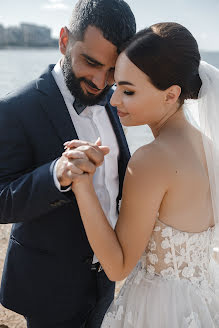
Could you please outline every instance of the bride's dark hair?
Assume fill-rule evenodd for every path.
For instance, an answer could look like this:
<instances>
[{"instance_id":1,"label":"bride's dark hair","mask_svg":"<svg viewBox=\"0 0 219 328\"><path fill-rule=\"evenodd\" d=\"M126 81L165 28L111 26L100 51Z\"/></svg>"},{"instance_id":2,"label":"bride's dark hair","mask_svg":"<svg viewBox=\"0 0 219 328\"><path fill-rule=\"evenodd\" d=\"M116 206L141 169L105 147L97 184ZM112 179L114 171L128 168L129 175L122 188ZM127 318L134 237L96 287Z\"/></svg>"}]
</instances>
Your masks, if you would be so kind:
<instances>
[{"instance_id":1,"label":"bride's dark hair","mask_svg":"<svg viewBox=\"0 0 219 328\"><path fill-rule=\"evenodd\" d=\"M141 70L148 75L153 85L160 90L165 90L172 85L177 85L181 87L181 94L179 98L180 104L183 104L185 99L197 99L200 88L202 83L198 72L200 61L200 55L197 42L191 33L186 28L179 24L171 22L159 23L138 32L125 47L124 51L128 58Z\"/></svg>"}]
</instances>

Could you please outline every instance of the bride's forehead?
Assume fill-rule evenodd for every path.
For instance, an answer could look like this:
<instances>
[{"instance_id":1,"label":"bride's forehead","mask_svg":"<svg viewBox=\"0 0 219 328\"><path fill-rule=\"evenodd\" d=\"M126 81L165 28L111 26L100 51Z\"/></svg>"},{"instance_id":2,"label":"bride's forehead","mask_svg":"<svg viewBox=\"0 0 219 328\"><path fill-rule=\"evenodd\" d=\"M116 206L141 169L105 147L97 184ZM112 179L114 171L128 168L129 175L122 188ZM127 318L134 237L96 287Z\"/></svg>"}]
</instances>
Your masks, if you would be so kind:
<instances>
[{"instance_id":1,"label":"bride's forehead","mask_svg":"<svg viewBox=\"0 0 219 328\"><path fill-rule=\"evenodd\" d=\"M123 68L127 68L128 65L129 67L132 63L125 53L126 52L122 52L118 57L117 61L116 62L116 67L121 70Z\"/></svg>"},{"instance_id":2,"label":"bride's forehead","mask_svg":"<svg viewBox=\"0 0 219 328\"><path fill-rule=\"evenodd\" d=\"M137 67L127 56L124 52L119 55L119 56L116 63L115 75L115 79L118 80L128 80L126 79L133 80L137 80L144 81L148 80L148 76Z\"/></svg>"}]
</instances>

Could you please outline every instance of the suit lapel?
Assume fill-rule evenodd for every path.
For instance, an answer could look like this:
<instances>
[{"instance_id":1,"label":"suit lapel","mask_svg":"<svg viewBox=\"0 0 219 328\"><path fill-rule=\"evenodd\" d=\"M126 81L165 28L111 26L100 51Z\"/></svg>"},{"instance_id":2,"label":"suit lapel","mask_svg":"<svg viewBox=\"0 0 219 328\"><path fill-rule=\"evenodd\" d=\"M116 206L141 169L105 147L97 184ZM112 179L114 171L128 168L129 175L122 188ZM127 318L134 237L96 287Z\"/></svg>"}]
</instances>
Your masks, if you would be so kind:
<instances>
[{"instance_id":1,"label":"suit lapel","mask_svg":"<svg viewBox=\"0 0 219 328\"><path fill-rule=\"evenodd\" d=\"M36 88L40 91L42 96L41 99L41 105L55 129L62 143L66 142L66 141L74 139L78 139L77 133L73 124L69 113L62 95L53 77L51 72L54 66L55 65L50 65L48 70L36 81Z\"/></svg>"},{"instance_id":2,"label":"suit lapel","mask_svg":"<svg viewBox=\"0 0 219 328\"><path fill-rule=\"evenodd\" d=\"M122 157L128 158L129 161L130 155L130 154L126 138L125 137L123 129L118 116L116 107L111 106L110 101L113 91L111 88L107 96L107 100L108 102L106 106L107 113L108 115L114 130L119 146L121 154L122 152Z\"/></svg>"},{"instance_id":3,"label":"suit lapel","mask_svg":"<svg viewBox=\"0 0 219 328\"><path fill-rule=\"evenodd\" d=\"M126 170L127 165L130 158L130 154L127 142L120 122L118 117L116 108L111 106L110 104L107 104L106 107L107 112L109 117L117 139L120 151L120 155L118 161L119 184L119 194L117 200L117 201L121 199L122 195L122 191L124 178Z\"/></svg>"},{"instance_id":4,"label":"suit lapel","mask_svg":"<svg viewBox=\"0 0 219 328\"><path fill-rule=\"evenodd\" d=\"M117 139L120 150L121 157L128 158L130 158L130 154L128 146L123 130L117 114L116 108L111 106L112 105L108 104L106 106L107 113L109 117Z\"/></svg>"}]
</instances>

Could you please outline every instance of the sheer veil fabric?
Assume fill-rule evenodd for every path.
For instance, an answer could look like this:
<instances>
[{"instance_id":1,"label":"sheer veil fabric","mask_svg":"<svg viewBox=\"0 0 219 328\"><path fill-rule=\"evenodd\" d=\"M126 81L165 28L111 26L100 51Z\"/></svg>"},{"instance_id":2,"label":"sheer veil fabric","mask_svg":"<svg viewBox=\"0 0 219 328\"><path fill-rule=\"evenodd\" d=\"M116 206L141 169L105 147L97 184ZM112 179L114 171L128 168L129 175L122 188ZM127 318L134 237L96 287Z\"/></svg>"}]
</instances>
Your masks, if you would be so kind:
<instances>
[{"instance_id":1,"label":"sheer veil fabric","mask_svg":"<svg viewBox=\"0 0 219 328\"><path fill-rule=\"evenodd\" d=\"M199 74L202 81L202 86L199 93L198 100L192 101L187 101L185 104L185 111L186 115L192 124L199 128L202 133L203 144L205 152L208 171L214 217L215 229L214 239L212 245L213 256L217 261L214 263L216 266L213 266L215 271L218 262L218 269L213 273L219 275L219 70L215 67L201 60L199 68Z\"/></svg>"}]
</instances>

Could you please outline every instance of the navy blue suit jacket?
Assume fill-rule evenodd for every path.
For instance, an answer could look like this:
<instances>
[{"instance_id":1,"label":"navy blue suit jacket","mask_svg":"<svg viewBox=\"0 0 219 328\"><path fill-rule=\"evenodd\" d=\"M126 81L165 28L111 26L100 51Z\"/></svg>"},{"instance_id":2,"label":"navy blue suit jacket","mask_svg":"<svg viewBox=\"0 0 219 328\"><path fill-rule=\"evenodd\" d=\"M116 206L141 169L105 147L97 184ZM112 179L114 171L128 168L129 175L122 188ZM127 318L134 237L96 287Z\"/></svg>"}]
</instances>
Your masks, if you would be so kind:
<instances>
[{"instance_id":1,"label":"navy blue suit jacket","mask_svg":"<svg viewBox=\"0 0 219 328\"><path fill-rule=\"evenodd\" d=\"M62 96L51 73L54 66L52 64L44 74L24 88L8 95L0 101L0 223L14 223L12 228L1 285L0 300L4 306L24 315L42 315L67 317L71 312L76 314L82 310L86 314L95 304L96 290L91 281L91 265L93 253L86 236L80 216L76 200L72 192L60 193L54 184L52 172L57 158L62 155L64 141L78 138ZM121 199L122 184L128 160L130 156L127 144L115 109L108 103L106 109L117 138L120 150L120 156L118 161L120 182L118 199Z\"/></svg>"}]
</instances>

